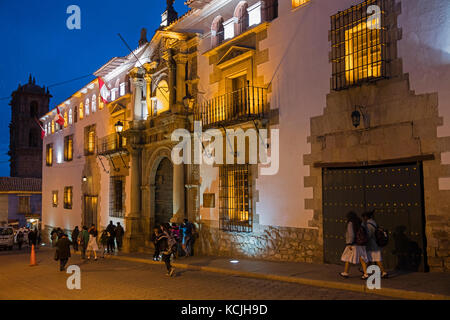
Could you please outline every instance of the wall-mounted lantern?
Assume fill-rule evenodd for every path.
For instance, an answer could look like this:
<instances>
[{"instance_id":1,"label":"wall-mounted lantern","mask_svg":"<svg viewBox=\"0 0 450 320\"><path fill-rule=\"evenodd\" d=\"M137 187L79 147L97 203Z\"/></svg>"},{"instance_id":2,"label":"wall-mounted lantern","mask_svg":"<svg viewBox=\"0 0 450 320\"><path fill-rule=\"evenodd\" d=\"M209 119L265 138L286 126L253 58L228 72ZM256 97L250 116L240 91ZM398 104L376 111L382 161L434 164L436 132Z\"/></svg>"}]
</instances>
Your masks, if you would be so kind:
<instances>
[{"instance_id":1,"label":"wall-mounted lantern","mask_svg":"<svg viewBox=\"0 0 450 320\"><path fill-rule=\"evenodd\" d=\"M183 98L183 103L186 109L191 110L193 108L194 102L194 98L189 94L187 95Z\"/></svg>"},{"instance_id":2,"label":"wall-mounted lantern","mask_svg":"<svg viewBox=\"0 0 450 320\"><path fill-rule=\"evenodd\" d=\"M124 126L122 122L119 120L115 125L115 130L117 134L118 132L119 136L123 131Z\"/></svg>"},{"instance_id":3,"label":"wall-mounted lantern","mask_svg":"<svg viewBox=\"0 0 450 320\"><path fill-rule=\"evenodd\" d=\"M83 182L86 182L87 181L87 177L85 176L83 176L82 179Z\"/></svg>"},{"instance_id":4,"label":"wall-mounted lantern","mask_svg":"<svg viewBox=\"0 0 450 320\"><path fill-rule=\"evenodd\" d=\"M369 120L364 113L362 109L364 108L361 106L355 105L354 110L351 114L352 123L355 128L359 127L359 126L361 122L361 117L362 117L365 123L364 124L367 128L369 125L368 120Z\"/></svg>"}]
</instances>

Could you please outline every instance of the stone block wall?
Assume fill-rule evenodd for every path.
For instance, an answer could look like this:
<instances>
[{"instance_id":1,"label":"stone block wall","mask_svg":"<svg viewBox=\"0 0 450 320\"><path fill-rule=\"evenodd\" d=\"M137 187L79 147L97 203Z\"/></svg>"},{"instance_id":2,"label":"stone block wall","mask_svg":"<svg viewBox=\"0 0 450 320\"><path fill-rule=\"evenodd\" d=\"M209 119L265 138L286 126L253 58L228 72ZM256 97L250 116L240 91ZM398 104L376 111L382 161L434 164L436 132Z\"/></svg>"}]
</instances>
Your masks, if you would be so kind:
<instances>
[{"instance_id":1,"label":"stone block wall","mask_svg":"<svg viewBox=\"0 0 450 320\"><path fill-rule=\"evenodd\" d=\"M195 245L195 253L198 254L220 256L234 258L247 258L276 261L319 263L323 263L323 249L318 243L318 230L314 229L285 227L259 226L254 227L255 231L251 233L233 232L222 231L216 228L201 223L200 228L199 237Z\"/></svg>"}]
</instances>

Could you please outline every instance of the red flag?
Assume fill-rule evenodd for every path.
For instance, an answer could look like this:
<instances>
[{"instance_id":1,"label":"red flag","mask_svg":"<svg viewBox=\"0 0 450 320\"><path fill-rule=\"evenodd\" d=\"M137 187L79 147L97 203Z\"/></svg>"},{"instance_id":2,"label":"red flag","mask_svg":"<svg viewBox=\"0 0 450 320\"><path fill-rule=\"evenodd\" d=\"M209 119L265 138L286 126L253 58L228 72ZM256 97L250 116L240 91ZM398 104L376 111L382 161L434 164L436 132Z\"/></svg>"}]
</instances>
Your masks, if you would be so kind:
<instances>
[{"instance_id":1,"label":"red flag","mask_svg":"<svg viewBox=\"0 0 450 320\"><path fill-rule=\"evenodd\" d=\"M103 102L106 104L108 103L108 100L110 95L110 91L107 87L105 83L101 77L98 77L99 86L100 96Z\"/></svg>"},{"instance_id":2,"label":"red flag","mask_svg":"<svg viewBox=\"0 0 450 320\"><path fill-rule=\"evenodd\" d=\"M42 126L40 122L36 117L35 120L41 129L41 139L45 139L44 138L46 134L45 130Z\"/></svg>"},{"instance_id":3,"label":"red flag","mask_svg":"<svg viewBox=\"0 0 450 320\"><path fill-rule=\"evenodd\" d=\"M62 128L63 127L64 123L65 122L63 117L61 116L60 111L58 106L57 108L57 114L55 122L59 124Z\"/></svg>"}]
</instances>

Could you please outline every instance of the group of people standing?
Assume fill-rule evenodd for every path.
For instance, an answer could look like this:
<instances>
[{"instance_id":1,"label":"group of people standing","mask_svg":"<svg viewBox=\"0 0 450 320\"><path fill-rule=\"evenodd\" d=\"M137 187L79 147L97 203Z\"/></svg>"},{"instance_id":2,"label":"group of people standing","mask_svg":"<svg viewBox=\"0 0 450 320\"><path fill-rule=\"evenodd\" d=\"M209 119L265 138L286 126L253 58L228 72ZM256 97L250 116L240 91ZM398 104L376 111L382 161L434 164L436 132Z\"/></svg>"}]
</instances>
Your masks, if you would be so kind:
<instances>
[{"instance_id":1,"label":"group of people standing","mask_svg":"<svg viewBox=\"0 0 450 320\"><path fill-rule=\"evenodd\" d=\"M382 260L381 247L387 239L384 240L377 238L377 233L380 230L374 218L374 212L372 211L362 213L362 219L358 217L356 213L351 211L347 215L346 246L340 259L345 263L344 271L339 274L345 278L349 277L350 264L361 264L363 273L362 279L365 280L370 276L367 273L367 263L374 263L378 265L380 269L382 278L386 278L388 275L383 266Z\"/></svg>"},{"instance_id":2,"label":"group of people standing","mask_svg":"<svg viewBox=\"0 0 450 320\"><path fill-rule=\"evenodd\" d=\"M15 235L19 250L21 250L21 249L24 244L28 246L28 247L32 247L33 244L37 250L41 242L41 236L39 230L36 228L20 228Z\"/></svg>"},{"instance_id":3,"label":"group of people standing","mask_svg":"<svg viewBox=\"0 0 450 320\"><path fill-rule=\"evenodd\" d=\"M193 247L197 234L196 226L185 218L183 222L179 227L176 223L168 224L170 223L164 223L159 227L155 227L151 239L155 249L153 257L153 261L159 261L160 257L165 264L168 276L173 276L175 270L170 263L172 255L175 257L185 256L185 257L194 255Z\"/></svg>"},{"instance_id":4,"label":"group of people standing","mask_svg":"<svg viewBox=\"0 0 450 320\"><path fill-rule=\"evenodd\" d=\"M92 254L95 261L98 259L97 252L100 251L103 258L106 250L108 254L113 254L115 251L116 242L118 250L121 250L123 241L124 230L119 221L116 227L111 220L110 223L106 229L102 233L100 240L100 248L97 242L98 232L96 227L93 223L89 229L85 226L83 226L80 232L77 225L72 232L71 240L69 240L67 234L64 233L61 228L54 229L51 234L52 246L56 247L55 260L60 260L60 270L64 272L65 266L70 256L70 246L72 245L75 252L81 251L81 258L84 259L90 260Z\"/></svg>"}]
</instances>

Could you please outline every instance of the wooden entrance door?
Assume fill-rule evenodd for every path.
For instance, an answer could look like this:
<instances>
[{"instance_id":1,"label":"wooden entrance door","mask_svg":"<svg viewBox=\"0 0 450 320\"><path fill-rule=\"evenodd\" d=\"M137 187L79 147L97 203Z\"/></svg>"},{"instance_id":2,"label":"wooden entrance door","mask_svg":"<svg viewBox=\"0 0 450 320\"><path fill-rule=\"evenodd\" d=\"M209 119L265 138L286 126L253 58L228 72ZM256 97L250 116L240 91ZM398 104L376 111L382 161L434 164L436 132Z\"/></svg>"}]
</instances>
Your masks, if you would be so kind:
<instances>
[{"instance_id":1,"label":"wooden entrance door","mask_svg":"<svg viewBox=\"0 0 450 320\"><path fill-rule=\"evenodd\" d=\"M329 168L323 169L323 223L324 245L324 259L326 263L340 263L340 258L345 245L346 213L352 210L360 216L364 211L375 210L375 219L379 225L389 230L389 243L382 251L385 266L389 269L397 269L417 271L427 271L426 257L425 220L423 205L423 198L422 167L420 163L398 165L355 168Z\"/></svg>"},{"instance_id":2,"label":"wooden entrance door","mask_svg":"<svg viewBox=\"0 0 450 320\"><path fill-rule=\"evenodd\" d=\"M84 207L83 224L89 228L92 224L95 224L98 229L97 222L97 206L98 198L97 196L93 196L85 195L84 198Z\"/></svg>"},{"instance_id":3,"label":"wooden entrance door","mask_svg":"<svg viewBox=\"0 0 450 320\"><path fill-rule=\"evenodd\" d=\"M160 225L164 223L168 223L173 216L173 166L171 162L168 158L164 158L160 163L157 170L155 180L155 225Z\"/></svg>"}]
</instances>

